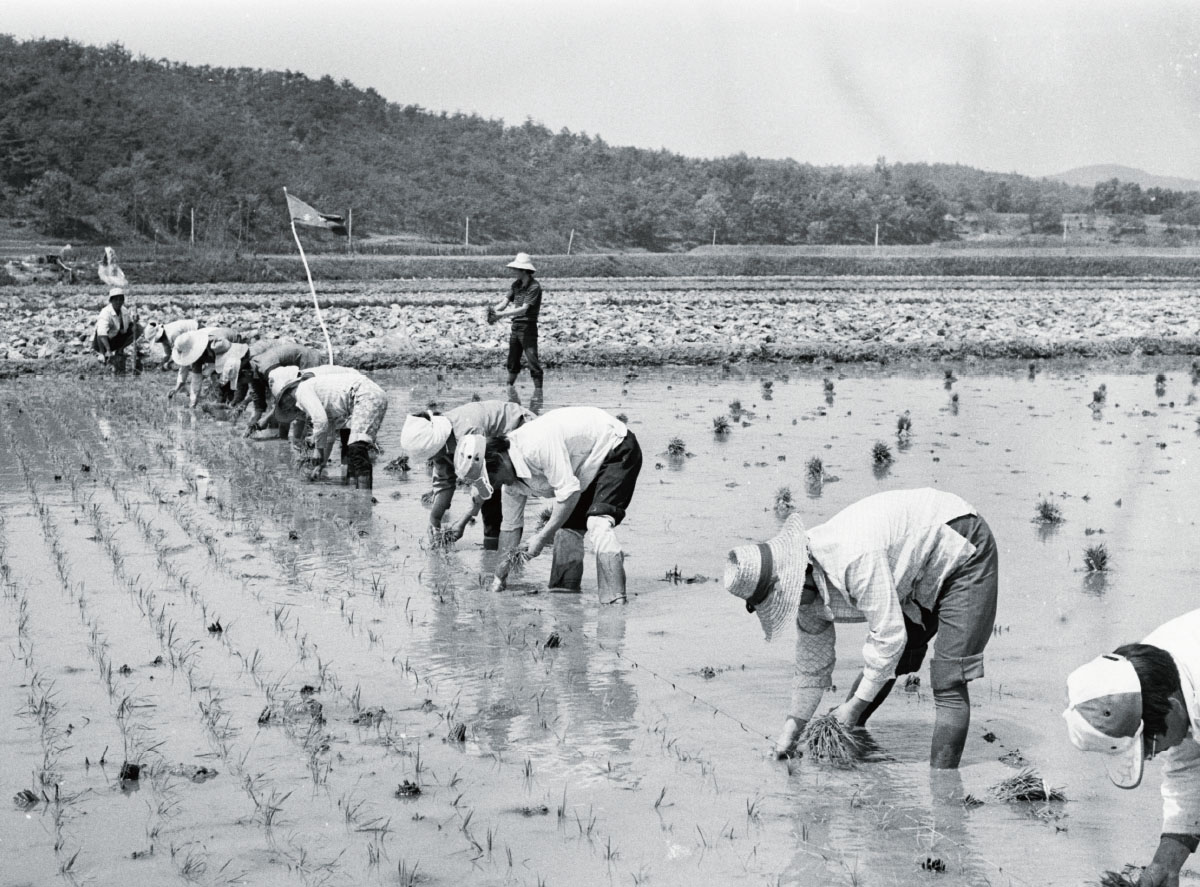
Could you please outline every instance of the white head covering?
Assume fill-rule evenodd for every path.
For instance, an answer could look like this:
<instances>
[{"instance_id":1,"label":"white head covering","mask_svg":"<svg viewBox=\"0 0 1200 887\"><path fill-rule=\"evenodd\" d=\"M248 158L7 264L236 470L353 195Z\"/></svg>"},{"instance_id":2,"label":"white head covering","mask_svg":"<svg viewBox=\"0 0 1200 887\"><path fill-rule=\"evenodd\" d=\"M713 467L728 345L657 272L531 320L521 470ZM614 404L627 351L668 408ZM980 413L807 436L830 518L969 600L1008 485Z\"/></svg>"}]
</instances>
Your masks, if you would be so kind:
<instances>
[{"instance_id":1,"label":"white head covering","mask_svg":"<svg viewBox=\"0 0 1200 887\"><path fill-rule=\"evenodd\" d=\"M201 356L209 344L209 334L205 329L181 334L174 343L171 359L179 367L188 367L195 363Z\"/></svg>"},{"instance_id":2,"label":"white head covering","mask_svg":"<svg viewBox=\"0 0 1200 887\"><path fill-rule=\"evenodd\" d=\"M1072 743L1081 750L1104 753L1106 767L1110 780L1120 788L1135 788L1142 779L1144 757L1141 683L1133 666L1125 657L1113 653L1103 655L1074 670L1067 678L1068 706L1063 713Z\"/></svg>"},{"instance_id":3,"label":"white head covering","mask_svg":"<svg viewBox=\"0 0 1200 887\"><path fill-rule=\"evenodd\" d=\"M469 434L457 443L455 454L455 474L460 481L472 485L474 495L482 501L489 499L493 493L485 462L486 439L481 434Z\"/></svg>"},{"instance_id":4,"label":"white head covering","mask_svg":"<svg viewBox=\"0 0 1200 887\"><path fill-rule=\"evenodd\" d=\"M401 434L400 445L413 461L419 462L431 459L445 446L452 429L450 421L444 416L436 415L429 419L415 415L408 415L405 420Z\"/></svg>"},{"instance_id":5,"label":"white head covering","mask_svg":"<svg viewBox=\"0 0 1200 887\"><path fill-rule=\"evenodd\" d=\"M300 375L300 368L292 366L281 366L271 371L268 376L268 384L272 395L277 401L284 387L293 381L299 379Z\"/></svg>"},{"instance_id":6,"label":"white head covering","mask_svg":"<svg viewBox=\"0 0 1200 887\"><path fill-rule=\"evenodd\" d=\"M514 269L525 270L532 272L536 271L529 254L520 251L516 256L512 262L508 263L506 267Z\"/></svg>"},{"instance_id":7,"label":"white head covering","mask_svg":"<svg viewBox=\"0 0 1200 887\"><path fill-rule=\"evenodd\" d=\"M213 365L213 371L221 383L236 389L242 363L249 350L249 346L241 343L234 344L226 343L227 347L222 352Z\"/></svg>"}]
</instances>

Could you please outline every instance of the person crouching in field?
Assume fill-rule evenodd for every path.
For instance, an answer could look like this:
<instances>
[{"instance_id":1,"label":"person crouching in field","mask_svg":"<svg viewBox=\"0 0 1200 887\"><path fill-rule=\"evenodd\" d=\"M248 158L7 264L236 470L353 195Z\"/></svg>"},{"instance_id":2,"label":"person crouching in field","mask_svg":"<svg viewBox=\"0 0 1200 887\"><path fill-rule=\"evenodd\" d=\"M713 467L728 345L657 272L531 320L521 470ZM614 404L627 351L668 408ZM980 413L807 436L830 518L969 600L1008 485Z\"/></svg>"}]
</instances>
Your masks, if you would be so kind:
<instances>
[{"instance_id":1,"label":"person crouching in field","mask_svg":"<svg viewBox=\"0 0 1200 887\"><path fill-rule=\"evenodd\" d=\"M163 324L152 323L146 326L145 337L150 344L152 349L156 346L161 348L163 355L162 369L167 369L171 364L171 356L174 345L179 336L186 332L193 332L201 328L202 322L192 319L180 319Z\"/></svg>"},{"instance_id":2,"label":"person crouching in field","mask_svg":"<svg viewBox=\"0 0 1200 887\"><path fill-rule=\"evenodd\" d=\"M729 552L724 578L726 590L745 601L747 611L758 615L768 641L788 622L794 621L798 629L790 710L775 749L779 758L793 755L802 728L813 715L831 679L835 661L835 622L867 622L868 634L863 650L864 665L846 700L833 713L846 726L862 726L891 691L897 676L917 672L932 640L935 646L929 674L937 710L929 760L933 768L952 769L959 765L970 723L969 681L983 676L983 651L993 632L998 588L998 554L990 529L972 506L957 496L931 488L880 493L864 498L807 532L799 515L790 516L777 536L765 543L738 547Z\"/></svg>"},{"instance_id":3,"label":"person crouching in field","mask_svg":"<svg viewBox=\"0 0 1200 887\"><path fill-rule=\"evenodd\" d=\"M330 371L316 374L293 367L279 367L270 374L269 383L275 402L275 413L280 423L306 417L311 424L311 442L317 453L317 462L308 475L312 481L320 477L328 461L336 431L348 428L346 459L348 466L346 481L353 480L356 488L371 490L373 483L373 469L370 454L387 410L386 394L380 386L356 371Z\"/></svg>"},{"instance_id":4,"label":"person crouching in field","mask_svg":"<svg viewBox=\"0 0 1200 887\"><path fill-rule=\"evenodd\" d=\"M197 406L204 376L216 361L217 356L228 351L230 345L243 343L241 335L226 327L211 326L180 334L175 341L171 357L172 361L178 368L176 384L168 394L170 400L187 385L189 389L189 404L193 409Z\"/></svg>"},{"instance_id":5,"label":"person crouching in field","mask_svg":"<svg viewBox=\"0 0 1200 887\"><path fill-rule=\"evenodd\" d=\"M519 253L506 267L515 271L517 278L512 284L505 302L497 307L489 307L487 319L490 324L505 318L511 318L511 327L507 360L508 386L513 389L521 369L522 355L527 363L535 389L533 397L541 403L544 375L538 352L538 321L542 300L542 289L540 283L534 279L536 269L527 253Z\"/></svg>"},{"instance_id":6,"label":"person crouching in field","mask_svg":"<svg viewBox=\"0 0 1200 887\"><path fill-rule=\"evenodd\" d=\"M280 367L294 367L300 370L307 370L326 365L325 354L317 349L301 345L289 339L278 339L273 341L258 343L251 350L249 380L251 395L253 399L252 410L246 433L248 437L265 428L275 420L267 410L268 380L271 372ZM288 423L278 423L280 438L287 435Z\"/></svg>"},{"instance_id":7,"label":"person crouching in field","mask_svg":"<svg viewBox=\"0 0 1200 887\"><path fill-rule=\"evenodd\" d=\"M591 539L595 551L599 597L606 602L626 601L626 582L623 552L615 533L631 502L642 463L642 453L635 435L619 420L597 407L568 407L549 411L506 435L487 441L483 481L503 486L502 501L503 515L501 549L506 553L496 571L492 589L503 590L523 533L525 505L528 497L554 498L554 505L547 523L519 550L524 556L535 557L553 540L555 553L550 578L551 589L579 592L582 580L584 535Z\"/></svg>"},{"instance_id":8,"label":"person crouching in field","mask_svg":"<svg viewBox=\"0 0 1200 887\"><path fill-rule=\"evenodd\" d=\"M125 351L130 345L134 345L135 363L136 370L136 342L141 330L134 312L124 312L125 290L120 287L115 287L110 290L108 304L99 312L92 344L94 349L100 356L105 365L110 366L116 374L123 374L126 370L126 356Z\"/></svg>"},{"instance_id":9,"label":"person crouching in field","mask_svg":"<svg viewBox=\"0 0 1200 887\"><path fill-rule=\"evenodd\" d=\"M1119 788L1134 789L1141 783L1144 762L1162 754L1163 820L1158 849L1136 883L1141 887L1179 887L1181 868L1200 843L1200 643L1200 610L1192 610L1160 626L1138 643L1126 644L1077 668L1067 678L1068 707L1064 712L1070 741L1080 750L1104 754L1109 779Z\"/></svg>"},{"instance_id":10,"label":"person crouching in field","mask_svg":"<svg viewBox=\"0 0 1200 887\"><path fill-rule=\"evenodd\" d=\"M451 504L458 480L455 465L456 445L472 436L480 436L485 440L507 434L536 418L535 414L514 403L496 400L469 402L438 416L427 411L407 416L401 434L400 445L413 462L432 462L434 497L430 511L430 531L435 537L442 532L442 520ZM456 541L461 538L469 522L482 510L484 529L483 550L497 550L502 519L501 488L497 483L495 489L488 485L482 498L473 494L470 508L447 532Z\"/></svg>"}]
</instances>

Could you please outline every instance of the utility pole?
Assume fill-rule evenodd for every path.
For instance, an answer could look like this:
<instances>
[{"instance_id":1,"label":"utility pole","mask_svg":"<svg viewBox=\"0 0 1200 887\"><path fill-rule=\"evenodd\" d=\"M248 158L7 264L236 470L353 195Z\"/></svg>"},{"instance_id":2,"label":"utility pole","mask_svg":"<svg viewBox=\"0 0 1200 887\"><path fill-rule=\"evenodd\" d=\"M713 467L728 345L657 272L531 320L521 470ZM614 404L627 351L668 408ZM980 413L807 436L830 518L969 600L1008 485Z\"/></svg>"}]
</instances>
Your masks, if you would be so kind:
<instances>
[{"instance_id":1,"label":"utility pole","mask_svg":"<svg viewBox=\"0 0 1200 887\"><path fill-rule=\"evenodd\" d=\"M470 216L466 217L465 232L464 246L469 247L470 223L469 217Z\"/></svg>"},{"instance_id":2,"label":"utility pole","mask_svg":"<svg viewBox=\"0 0 1200 887\"><path fill-rule=\"evenodd\" d=\"M712 240L712 246L714 246L715 247L717 235L717 228L714 227L713 231Z\"/></svg>"},{"instance_id":3,"label":"utility pole","mask_svg":"<svg viewBox=\"0 0 1200 887\"><path fill-rule=\"evenodd\" d=\"M874 243L875 247L879 247L879 233L880 227L879 223L876 223L875 228L875 238Z\"/></svg>"},{"instance_id":4,"label":"utility pole","mask_svg":"<svg viewBox=\"0 0 1200 887\"><path fill-rule=\"evenodd\" d=\"M571 254L572 247L575 230L571 228L570 235L567 250L567 255Z\"/></svg>"},{"instance_id":5,"label":"utility pole","mask_svg":"<svg viewBox=\"0 0 1200 887\"><path fill-rule=\"evenodd\" d=\"M191 248L194 248L195 236L195 211L193 206L190 211L190 240Z\"/></svg>"},{"instance_id":6,"label":"utility pole","mask_svg":"<svg viewBox=\"0 0 1200 887\"><path fill-rule=\"evenodd\" d=\"M352 207L348 211L348 223L347 227L348 233L348 252L353 254L352 238L353 222Z\"/></svg>"}]
</instances>

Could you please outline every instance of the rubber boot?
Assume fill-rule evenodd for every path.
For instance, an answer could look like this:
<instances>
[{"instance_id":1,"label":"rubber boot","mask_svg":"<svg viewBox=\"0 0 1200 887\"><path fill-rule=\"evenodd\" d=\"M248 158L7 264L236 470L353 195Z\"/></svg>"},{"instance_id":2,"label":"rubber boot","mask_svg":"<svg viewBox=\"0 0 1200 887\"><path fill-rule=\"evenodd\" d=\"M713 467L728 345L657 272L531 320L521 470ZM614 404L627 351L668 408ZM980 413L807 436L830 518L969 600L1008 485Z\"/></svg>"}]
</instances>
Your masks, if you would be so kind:
<instances>
[{"instance_id":1,"label":"rubber boot","mask_svg":"<svg viewBox=\"0 0 1200 887\"><path fill-rule=\"evenodd\" d=\"M597 580L599 600L603 603L623 603L627 600L626 587L626 575L624 567L624 552L615 553L600 553L596 555Z\"/></svg>"},{"instance_id":2,"label":"rubber boot","mask_svg":"<svg viewBox=\"0 0 1200 887\"><path fill-rule=\"evenodd\" d=\"M553 545L553 553L549 581L549 590L553 592L580 593L583 573L584 547L584 534L577 530L561 528L555 534Z\"/></svg>"},{"instance_id":3,"label":"rubber boot","mask_svg":"<svg viewBox=\"0 0 1200 887\"><path fill-rule=\"evenodd\" d=\"M499 548L499 536L485 536L483 539L483 551L497 551Z\"/></svg>"},{"instance_id":4,"label":"rubber boot","mask_svg":"<svg viewBox=\"0 0 1200 887\"><path fill-rule=\"evenodd\" d=\"M347 449L348 462L346 480L347 484L352 481L356 489L369 490L373 489L373 468L369 454L369 444L365 441L359 441L349 445Z\"/></svg>"},{"instance_id":5,"label":"rubber boot","mask_svg":"<svg viewBox=\"0 0 1200 887\"><path fill-rule=\"evenodd\" d=\"M340 447L340 460L342 480L342 484L348 484L350 480L349 467L350 460L349 447L350 449L349 438L350 432L349 428L343 428L338 430Z\"/></svg>"}]
</instances>

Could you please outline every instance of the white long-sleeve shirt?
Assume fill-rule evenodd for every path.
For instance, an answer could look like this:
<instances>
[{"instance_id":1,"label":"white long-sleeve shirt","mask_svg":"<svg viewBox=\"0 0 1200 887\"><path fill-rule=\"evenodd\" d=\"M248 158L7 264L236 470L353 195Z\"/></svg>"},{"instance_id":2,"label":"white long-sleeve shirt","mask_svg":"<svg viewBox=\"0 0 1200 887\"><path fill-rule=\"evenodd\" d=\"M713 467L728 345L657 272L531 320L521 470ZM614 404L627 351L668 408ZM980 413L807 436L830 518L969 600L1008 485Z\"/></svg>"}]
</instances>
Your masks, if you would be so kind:
<instances>
[{"instance_id":1,"label":"white long-sleeve shirt","mask_svg":"<svg viewBox=\"0 0 1200 887\"><path fill-rule=\"evenodd\" d=\"M808 544L814 579L824 601L819 602L829 621L820 633L799 633L793 699L812 699L814 709L820 694L797 694L798 689L828 688L833 668L833 621L866 621L869 633L863 648L863 678L855 694L861 700L872 701L893 676L907 641L904 613L919 622L920 608L932 611L944 579L976 550L972 544L945 525L952 519L977 513L970 504L953 494L929 488L880 493L855 502L829 520L808 530ZM808 718L812 712L792 712L793 716Z\"/></svg>"},{"instance_id":2,"label":"white long-sleeve shirt","mask_svg":"<svg viewBox=\"0 0 1200 887\"><path fill-rule=\"evenodd\" d=\"M508 434L509 451L516 476L516 482L504 486L502 530L523 529L525 505L528 497L553 498L560 502L590 485L608 455L626 437L627 429L623 423L603 410L595 407L568 407L549 411Z\"/></svg>"},{"instance_id":3,"label":"white long-sleeve shirt","mask_svg":"<svg viewBox=\"0 0 1200 887\"><path fill-rule=\"evenodd\" d=\"M1161 789L1163 800L1163 833L1200 835L1200 700L1197 696L1197 679L1200 675L1200 608L1173 619L1153 631L1142 642L1163 649L1171 655L1177 667L1190 725L1190 733L1177 745L1162 754L1163 774Z\"/></svg>"}]
</instances>

